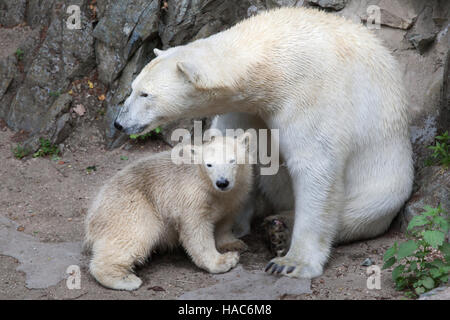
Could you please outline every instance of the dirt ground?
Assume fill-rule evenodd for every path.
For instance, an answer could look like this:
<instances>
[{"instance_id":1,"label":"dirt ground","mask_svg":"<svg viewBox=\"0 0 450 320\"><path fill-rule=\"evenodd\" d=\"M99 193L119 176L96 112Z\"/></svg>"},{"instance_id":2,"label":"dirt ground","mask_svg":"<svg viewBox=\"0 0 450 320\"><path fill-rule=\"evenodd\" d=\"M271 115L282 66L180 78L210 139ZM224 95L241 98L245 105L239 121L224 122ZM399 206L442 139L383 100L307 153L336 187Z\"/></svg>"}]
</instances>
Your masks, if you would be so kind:
<instances>
[{"instance_id":1,"label":"dirt ground","mask_svg":"<svg viewBox=\"0 0 450 320\"><path fill-rule=\"evenodd\" d=\"M75 134L76 138L70 138L66 142L60 159L42 158L19 160L14 157L12 149L21 138L6 127L0 127L0 219L0 230L8 230L0 234L0 299L175 299L183 294L231 280L211 275L197 268L181 250L169 254L157 255L137 272L144 282L143 286L135 292L119 292L102 288L87 272L88 256L80 254L77 263L81 269L81 290L68 290L64 277L54 284L33 289L33 277L46 280L46 271L57 265L58 257L46 261L35 257L27 261L27 250L49 247L37 255L49 254L57 248L64 250L66 244L74 244L77 248L83 239L83 222L90 202L103 182L127 164L147 154L156 152L169 148L162 142L157 140L141 144L130 143L117 150L106 150L95 129L79 128ZM371 258L375 265L381 266L383 252L402 236L397 232L391 229L387 234L377 239L340 246L335 249L323 275L311 281L309 293L297 294L281 293L274 299L403 299L403 295L395 291L388 271L381 271L381 290L367 288L367 268L360 264L367 258ZM252 234L243 238L250 247L250 251L242 254L240 264L247 271L260 272L271 257L257 224ZM95 166L96 171L86 169ZM38 266L39 262L49 265ZM2 226L2 221L10 226ZM2 252L2 248L10 248Z\"/></svg>"}]
</instances>

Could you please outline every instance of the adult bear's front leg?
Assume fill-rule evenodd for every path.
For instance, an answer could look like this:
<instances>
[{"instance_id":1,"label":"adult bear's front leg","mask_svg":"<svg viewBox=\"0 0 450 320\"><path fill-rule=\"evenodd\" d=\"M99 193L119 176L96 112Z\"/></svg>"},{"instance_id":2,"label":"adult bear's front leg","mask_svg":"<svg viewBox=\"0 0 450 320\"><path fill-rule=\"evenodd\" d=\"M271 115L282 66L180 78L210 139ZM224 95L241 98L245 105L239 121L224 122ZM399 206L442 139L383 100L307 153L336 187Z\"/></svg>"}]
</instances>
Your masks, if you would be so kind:
<instances>
[{"instance_id":1,"label":"adult bear's front leg","mask_svg":"<svg viewBox=\"0 0 450 320\"><path fill-rule=\"evenodd\" d=\"M295 219L290 248L285 256L272 259L266 267L266 272L285 275L290 277L311 278L319 276L323 273L323 267L327 260L338 228L340 212L343 206L341 202L343 198L343 170L336 159L324 156L314 161L292 161L288 164L292 179L295 198Z\"/></svg>"}]
</instances>

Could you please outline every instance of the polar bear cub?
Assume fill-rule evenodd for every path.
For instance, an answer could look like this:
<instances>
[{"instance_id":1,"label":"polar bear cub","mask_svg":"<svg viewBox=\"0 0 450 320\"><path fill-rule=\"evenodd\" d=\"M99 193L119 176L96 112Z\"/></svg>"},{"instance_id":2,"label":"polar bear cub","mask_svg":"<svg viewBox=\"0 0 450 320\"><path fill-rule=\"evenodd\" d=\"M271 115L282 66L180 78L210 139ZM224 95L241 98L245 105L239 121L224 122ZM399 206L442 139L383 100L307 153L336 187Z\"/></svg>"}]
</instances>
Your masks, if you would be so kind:
<instances>
[{"instance_id":1,"label":"polar bear cub","mask_svg":"<svg viewBox=\"0 0 450 320\"><path fill-rule=\"evenodd\" d=\"M216 137L212 141L201 146L184 146L180 149L193 155L194 163L174 163L171 150L144 158L130 165L117 174L103 186L90 209L86 221L86 231L85 246L93 252L89 270L97 281L106 287L119 290L136 290L143 282L133 272L134 265L145 261L154 249L173 248L180 243L197 266L213 273L227 272L238 263L240 250L244 250L247 245L232 234L233 221L250 193L253 183L253 169L249 161L243 161L239 157L247 154L250 136L247 132L238 138L228 137ZM231 252L219 253L218 250Z\"/></svg>"}]
</instances>

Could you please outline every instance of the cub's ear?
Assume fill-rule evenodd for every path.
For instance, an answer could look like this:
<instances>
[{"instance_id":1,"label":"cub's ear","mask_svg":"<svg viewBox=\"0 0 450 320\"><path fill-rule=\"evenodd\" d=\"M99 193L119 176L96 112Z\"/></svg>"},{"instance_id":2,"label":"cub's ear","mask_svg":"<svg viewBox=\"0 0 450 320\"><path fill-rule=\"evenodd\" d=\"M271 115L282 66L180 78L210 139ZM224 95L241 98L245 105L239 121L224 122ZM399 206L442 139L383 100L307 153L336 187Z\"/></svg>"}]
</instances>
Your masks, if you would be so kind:
<instances>
[{"instance_id":1,"label":"cub's ear","mask_svg":"<svg viewBox=\"0 0 450 320\"><path fill-rule=\"evenodd\" d=\"M200 73L197 67L191 63L187 62L177 62L177 67L180 72L191 82L195 85L197 86L201 86L201 80Z\"/></svg>"},{"instance_id":2,"label":"cub's ear","mask_svg":"<svg viewBox=\"0 0 450 320\"><path fill-rule=\"evenodd\" d=\"M164 52L165 51L155 48L153 51L156 57L157 57L163 54Z\"/></svg>"}]
</instances>

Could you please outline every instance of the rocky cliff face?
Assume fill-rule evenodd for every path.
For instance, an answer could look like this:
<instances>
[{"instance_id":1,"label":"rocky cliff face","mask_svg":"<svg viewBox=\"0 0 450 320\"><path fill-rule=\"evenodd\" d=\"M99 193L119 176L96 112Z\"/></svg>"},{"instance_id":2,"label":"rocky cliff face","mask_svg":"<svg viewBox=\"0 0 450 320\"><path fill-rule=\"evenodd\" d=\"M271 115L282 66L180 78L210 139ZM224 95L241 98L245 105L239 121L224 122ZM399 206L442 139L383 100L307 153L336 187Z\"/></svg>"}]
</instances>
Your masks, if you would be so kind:
<instances>
[{"instance_id":1,"label":"rocky cliff face","mask_svg":"<svg viewBox=\"0 0 450 320\"><path fill-rule=\"evenodd\" d=\"M35 148L38 136L46 136L56 143L62 142L78 126L88 121L100 126L107 144L112 147L120 145L127 137L116 132L112 124L119 107L130 93L130 83L146 63L153 59L153 48L168 48L216 33L259 11L282 6L313 6L373 27L372 23L379 17L380 26L374 30L400 62L409 96L412 119L411 134L415 152L416 167L419 173L428 154L426 146L432 143L436 134L450 128L449 86L450 2L446 0L233 0L226 1L212 0L61 0L21 1L0 0L0 65L0 115L13 130L21 130L29 135L28 145ZM162 130L170 137L170 129L180 125L189 126L189 122L185 120ZM443 184L449 189L449 179L444 179ZM420 182L425 189L428 180ZM79 7L79 26L76 20Z\"/></svg>"}]
</instances>

